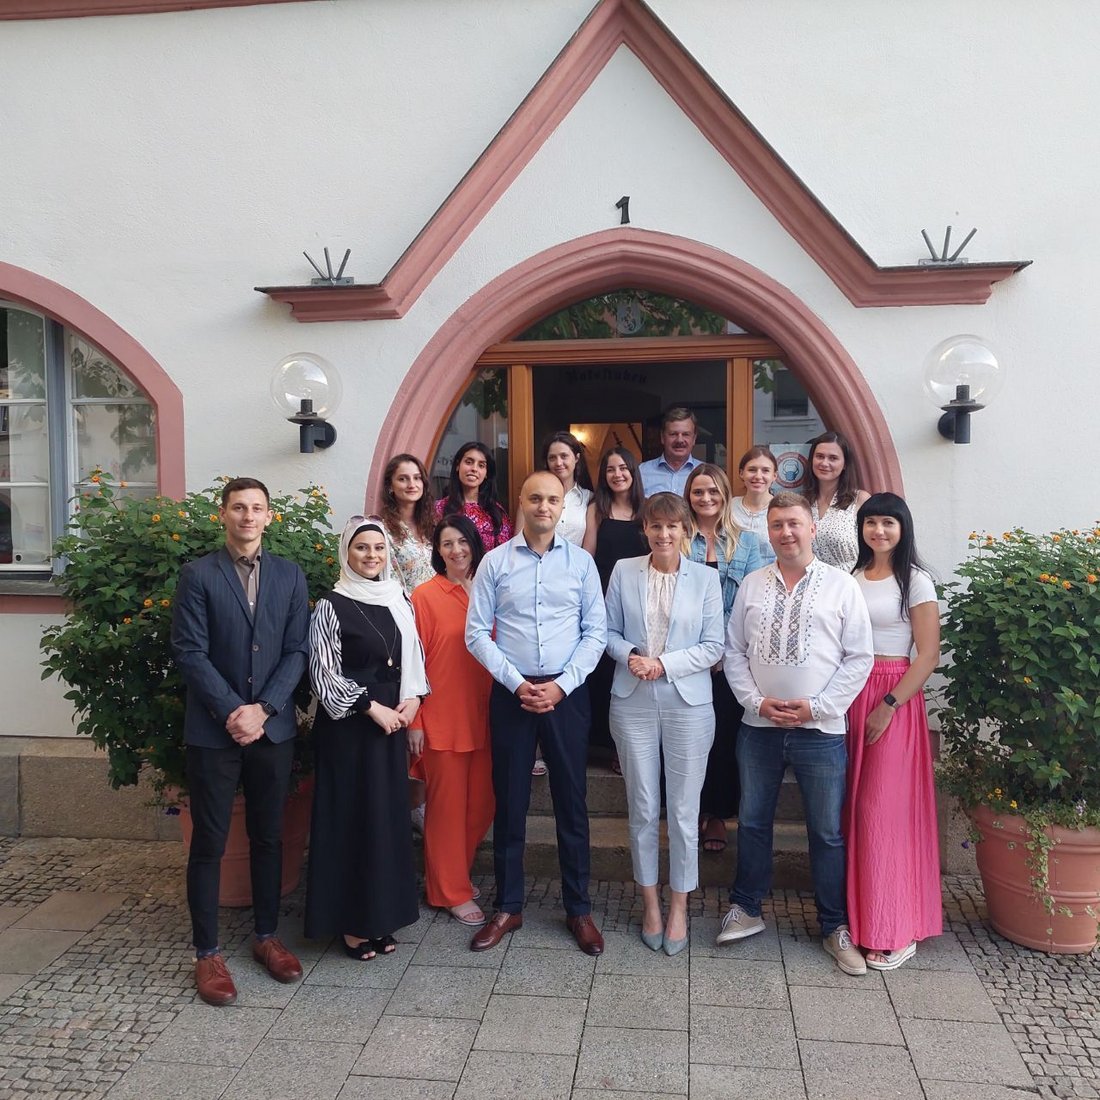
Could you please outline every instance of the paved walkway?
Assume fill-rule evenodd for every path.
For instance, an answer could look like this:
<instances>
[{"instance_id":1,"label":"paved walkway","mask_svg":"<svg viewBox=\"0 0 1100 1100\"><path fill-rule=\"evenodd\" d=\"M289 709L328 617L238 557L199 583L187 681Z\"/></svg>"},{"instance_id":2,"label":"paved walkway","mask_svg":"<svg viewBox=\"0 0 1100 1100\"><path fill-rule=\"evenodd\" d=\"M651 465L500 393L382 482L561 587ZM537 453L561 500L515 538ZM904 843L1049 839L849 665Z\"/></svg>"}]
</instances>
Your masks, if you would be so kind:
<instances>
[{"instance_id":1,"label":"paved walkway","mask_svg":"<svg viewBox=\"0 0 1100 1100\"><path fill-rule=\"evenodd\" d=\"M396 956L359 965L328 945L299 940L301 894L288 900L282 931L307 969L302 983L281 987L258 969L248 955L248 912L226 911L222 930L240 992L238 1005L214 1010L197 1001L190 978L181 848L173 844L112 841L0 840L0 1097L274 1100L491 1100L495 1098L611 1100L689 1097L693 1100L910 1098L929 1100L1020 1100L1024 1097L1100 1097L1100 963L1093 959L1055 958L1015 948L984 928L979 885L968 877L944 880L950 931L896 973L848 979L826 958L812 929L812 900L794 892L774 895L766 911L767 933L723 949L712 943L724 901L719 890L704 890L694 903L691 949L673 960L647 951L638 938L640 904L630 883L597 883L595 913L605 931L607 950L597 961L578 953L563 926L554 880L532 881L524 927L492 953L469 953L467 930L432 910L403 932Z\"/></svg>"}]
</instances>

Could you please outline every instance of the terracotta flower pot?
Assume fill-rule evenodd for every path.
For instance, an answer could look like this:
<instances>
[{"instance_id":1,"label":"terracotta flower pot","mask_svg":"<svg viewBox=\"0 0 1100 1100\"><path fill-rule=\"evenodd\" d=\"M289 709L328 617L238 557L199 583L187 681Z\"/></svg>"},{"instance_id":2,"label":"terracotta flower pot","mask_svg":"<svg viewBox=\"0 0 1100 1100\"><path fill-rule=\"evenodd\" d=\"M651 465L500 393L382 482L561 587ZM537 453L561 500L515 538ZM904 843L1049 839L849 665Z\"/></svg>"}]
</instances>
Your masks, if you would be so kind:
<instances>
[{"instance_id":1,"label":"terracotta flower pot","mask_svg":"<svg viewBox=\"0 0 1100 1100\"><path fill-rule=\"evenodd\" d=\"M219 905L223 907L249 907L252 903L249 858L250 851L245 822L244 797L239 793L234 800L231 822L221 866ZM282 878L281 897L294 891L299 883L309 832L314 783L313 776L301 780L296 790L289 795L284 812ZM180 821L185 849L189 849L194 826L185 797L180 802Z\"/></svg>"},{"instance_id":2,"label":"terracotta flower pot","mask_svg":"<svg viewBox=\"0 0 1100 1100\"><path fill-rule=\"evenodd\" d=\"M1048 854L1049 890L1055 906L1051 914L1035 894L1033 869L1028 866L1030 830L1023 818L1013 814L998 814L981 805L967 811L982 837L976 847L977 864L982 880L990 923L997 932L1013 942L1045 952L1085 954L1095 949L1100 928L1100 828L1074 830L1052 825L1043 831L1056 842ZM1073 915L1059 911L1066 907Z\"/></svg>"}]
</instances>

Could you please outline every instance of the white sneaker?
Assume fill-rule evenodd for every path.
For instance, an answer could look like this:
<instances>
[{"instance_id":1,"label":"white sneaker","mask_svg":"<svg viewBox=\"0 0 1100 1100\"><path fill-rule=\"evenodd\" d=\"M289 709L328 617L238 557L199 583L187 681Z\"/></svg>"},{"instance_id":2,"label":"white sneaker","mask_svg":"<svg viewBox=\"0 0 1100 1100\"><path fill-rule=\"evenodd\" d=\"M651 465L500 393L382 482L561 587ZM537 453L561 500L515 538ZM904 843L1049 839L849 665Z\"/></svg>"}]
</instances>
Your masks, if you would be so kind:
<instances>
[{"instance_id":1,"label":"white sneaker","mask_svg":"<svg viewBox=\"0 0 1100 1100\"><path fill-rule=\"evenodd\" d=\"M716 944L721 945L759 933L765 929L765 924L761 917L748 914L739 906L735 904L730 908L721 920L721 928L716 938Z\"/></svg>"},{"instance_id":2,"label":"white sneaker","mask_svg":"<svg viewBox=\"0 0 1100 1100\"><path fill-rule=\"evenodd\" d=\"M836 962L838 967L845 973L852 976L866 975L867 965L863 955L853 942L850 936L847 926L842 925L831 934L823 940L823 948Z\"/></svg>"},{"instance_id":3,"label":"white sneaker","mask_svg":"<svg viewBox=\"0 0 1100 1100\"><path fill-rule=\"evenodd\" d=\"M413 830L422 836L424 832L425 810L425 804L421 804L410 811L410 816Z\"/></svg>"}]
</instances>

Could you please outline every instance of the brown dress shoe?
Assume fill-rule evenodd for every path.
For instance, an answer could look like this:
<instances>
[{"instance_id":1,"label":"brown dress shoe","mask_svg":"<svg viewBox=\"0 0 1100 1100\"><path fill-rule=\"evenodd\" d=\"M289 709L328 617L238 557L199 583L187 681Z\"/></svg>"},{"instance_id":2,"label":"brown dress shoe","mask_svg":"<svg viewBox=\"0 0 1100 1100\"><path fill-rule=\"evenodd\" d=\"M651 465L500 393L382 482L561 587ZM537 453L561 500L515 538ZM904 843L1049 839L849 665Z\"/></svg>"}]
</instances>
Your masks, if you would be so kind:
<instances>
[{"instance_id":1,"label":"brown dress shoe","mask_svg":"<svg viewBox=\"0 0 1100 1100\"><path fill-rule=\"evenodd\" d=\"M484 951L496 947L505 934L521 927L523 922L522 914L515 914L499 911L473 936L469 947L473 951Z\"/></svg>"},{"instance_id":2,"label":"brown dress shoe","mask_svg":"<svg viewBox=\"0 0 1100 1100\"><path fill-rule=\"evenodd\" d=\"M253 958L267 969L268 973L278 981L285 983L297 981L302 977L303 971L299 961L275 936L261 941L253 940L252 951Z\"/></svg>"},{"instance_id":3,"label":"brown dress shoe","mask_svg":"<svg viewBox=\"0 0 1100 1100\"><path fill-rule=\"evenodd\" d=\"M237 999L237 991L222 955L217 954L196 959L194 970L196 986L201 1000L213 1006L223 1006L233 1004Z\"/></svg>"},{"instance_id":4,"label":"brown dress shoe","mask_svg":"<svg viewBox=\"0 0 1100 1100\"><path fill-rule=\"evenodd\" d=\"M600 955L604 949L604 940L599 930L594 923L591 916L586 914L567 918L566 923L581 950L586 954L593 956Z\"/></svg>"}]
</instances>

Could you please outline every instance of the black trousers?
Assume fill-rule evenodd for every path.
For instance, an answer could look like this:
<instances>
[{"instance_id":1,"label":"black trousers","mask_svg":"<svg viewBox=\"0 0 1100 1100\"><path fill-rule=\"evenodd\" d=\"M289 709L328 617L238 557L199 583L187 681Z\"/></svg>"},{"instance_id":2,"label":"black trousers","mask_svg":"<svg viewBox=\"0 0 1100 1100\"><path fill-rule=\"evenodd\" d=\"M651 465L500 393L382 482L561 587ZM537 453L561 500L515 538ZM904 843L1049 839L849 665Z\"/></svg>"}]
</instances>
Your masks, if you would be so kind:
<instances>
[{"instance_id":1,"label":"black trousers","mask_svg":"<svg viewBox=\"0 0 1100 1100\"><path fill-rule=\"evenodd\" d=\"M234 798L239 782L244 788L246 826L250 844L250 870L256 934L265 935L276 931L282 872L282 825L294 754L294 739L274 744L265 736L245 747L209 748L188 745L186 751L188 794L193 830L187 869L187 894L196 951L211 950L218 946L218 901L220 881L220 864L229 830Z\"/></svg>"},{"instance_id":2,"label":"black trousers","mask_svg":"<svg viewBox=\"0 0 1100 1100\"><path fill-rule=\"evenodd\" d=\"M714 740L708 758L705 778L700 797L700 814L727 819L737 816L740 798L740 786L736 750L739 730L744 712L733 693L723 671L712 673L713 703L716 719Z\"/></svg>"},{"instance_id":3,"label":"black trousers","mask_svg":"<svg viewBox=\"0 0 1100 1100\"><path fill-rule=\"evenodd\" d=\"M523 710L517 697L495 682L490 699L490 714L493 784L496 803L493 835L497 909L510 913L522 912L525 895L523 859L536 739L548 764L550 788L554 809L564 908L569 917L591 913L589 890L590 865L589 828L586 798L586 767L589 725L589 695L583 684L547 714L537 715Z\"/></svg>"}]
</instances>

